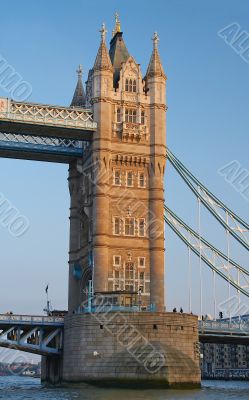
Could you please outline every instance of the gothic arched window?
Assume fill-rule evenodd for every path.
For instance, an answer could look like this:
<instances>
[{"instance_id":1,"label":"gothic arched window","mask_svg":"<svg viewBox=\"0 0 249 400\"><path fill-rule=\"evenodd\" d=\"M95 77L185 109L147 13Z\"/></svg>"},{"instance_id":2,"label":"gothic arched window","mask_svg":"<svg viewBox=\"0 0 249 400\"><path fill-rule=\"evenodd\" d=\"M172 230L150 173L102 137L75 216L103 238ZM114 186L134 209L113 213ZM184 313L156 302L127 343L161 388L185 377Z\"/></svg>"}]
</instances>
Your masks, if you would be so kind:
<instances>
[{"instance_id":1,"label":"gothic arched window","mask_svg":"<svg viewBox=\"0 0 249 400\"><path fill-rule=\"evenodd\" d=\"M129 92L132 92L133 84L133 82L131 78L129 81Z\"/></svg>"},{"instance_id":2,"label":"gothic arched window","mask_svg":"<svg viewBox=\"0 0 249 400\"><path fill-rule=\"evenodd\" d=\"M125 81L125 91L129 91L129 82L127 78Z\"/></svg>"},{"instance_id":3,"label":"gothic arched window","mask_svg":"<svg viewBox=\"0 0 249 400\"><path fill-rule=\"evenodd\" d=\"M137 85L136 80L133 80L133 84L132 91L135 92L137 91Z\"/></svg>"}]
</instances>

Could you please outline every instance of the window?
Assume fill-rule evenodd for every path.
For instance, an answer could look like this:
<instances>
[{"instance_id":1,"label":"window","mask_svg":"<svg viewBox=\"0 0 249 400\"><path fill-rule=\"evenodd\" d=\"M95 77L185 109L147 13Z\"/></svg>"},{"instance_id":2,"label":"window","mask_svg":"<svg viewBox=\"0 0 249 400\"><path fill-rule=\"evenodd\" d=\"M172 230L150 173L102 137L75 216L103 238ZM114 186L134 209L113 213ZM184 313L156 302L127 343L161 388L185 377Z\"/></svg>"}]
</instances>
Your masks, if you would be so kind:
<instances>
[{"instance_id":1,"label":"window","mask_svg":"<svg viewBox=\"0 0 249 400\"><path fill-rule=\"evenodd\" d=\"M143 236L141 237L145 236L145 220L143 219L139 219L139 236Z\"/></svg>"},{"instance_id":2,"label":"window","mask_svg":"<svg viewBox=\"0 0 249 400\"><path fill-rule=\"evenodd\" d=\"M136 92L136 86L137 88L136 81L137 80L133 80L132 89L133 92Z\"/></svg>"},{"instance_id":3,"label":"window","mask_svg":"<svg viewBox=\"0 0 249 400\"><path fill-rule=\"evenodd\" d=\"M142 188L145 187L145 176L143 172L140 172L139 175L138 186Z\"/></svg>"},{"instance_id":4,"label":"window","mask_svg":"<svg viewBox=\"0 0 249 400\"><path fill-rule=\"evenodd\" d=\"M114 227L113 231L115 235L120 235L121 233L121 221L119 217L114 217Z\"/></svg>"},{"instance_id":5,"label":"window","mask_svg":"<svg viewBox=\"0 0 249 400\"><path fill-rule=\"evenodd\" d=\"M119 107L117 110L117 123L120 123L121 121L121 111Z\"/></svg>"},{"instance_id":6,"label":"window","mask_svg":"<svg viewBox=\"0 0 249 400\"><path fill-rule=\"evenodd\" d=\"M143 267L144 269L145 265L145 257L139 257L138 259L138 263L139 267Z\"/></svg>"},{"instance_id":7,"label":"window","mask_svg":"<svg viewBox=\"0 0 249 400\"><path fill-rule=\"evenodd\" d=\"M121 185L121 171L119 170L114 170L114 185Z\"/></svg>"},{"instance_id":8,"label":"window","mask_svg":"<svg viewBox=\"0 0 249 400\"><path fill-rule=\"evenodd\" d=\"M133 175L132 171L128 171L126 174L126 185L129 187L133 186Z\"/></svg>"},{"instance_id":9,"label":"window","mask_svg":"<svg viewBox=\"0 0 249 400\"><path fill-rule=\"evenodd\" d=\"M125 112L125 122L131 122L136 123L136 110L132 109L126 109Z\"/></svg>"},{"instance_id":10,"label":"window","mask_svg":"<svg viewBox=\"0 0 249 400\"><path fill-rule=\"evenodd\" d=\"M145 112L143 111L141 111L141 124L143 124L144 126L145 122Z\"/></svg>"},{"instance_id":11,"label":"window","mask_svg":"<svg viewBox=\"0 0 249 400\"><path fill-rule=\"evenodd\" d=\"M129 81L129 92L132 92L133 82L131 78Z\"/></svg>"},{"instance_id":12,"label":"window","mask_svg":"<svg viewBox=\"0 0 249 400\"><path fill-rule=\"evenodd\" d=\"M117 270L115 270L115 278L118 279L119 279L119 271Z\"/></svg>"},{"instance_id":13,"label":"window","mask_svg":"<svg viewBox=\"0 0 249 400\"><path fill-rule=\"evenodd\" d=\"M125 82L125 91L130 92L131 92L135 93L137 90L137 84L136 80L128 79L126 79Z\"/></svg>"},{"instance_id":14,"label":"window","mask_svg":"<svg viewBox=\"0 0 249 400\"><path fill-rule=\"evenodd\" d=\"M144 279L144 272L140 272L139 274L139 278L142 282Z\"/></svg>"},{"instance_id":15,"label":"window","mask_svg":"<svg viewBox=\"0 0 249 400\"><path fill-rule=\"evenodd\" d=\"M121 256L118 255L114 255L113 258L113 265L116 266L121 266Z\"/></svg>"},{"instance_id":16,"label":"window","mask_svg":"<svg viewBox=\"0 0 249 400\"><path fill-rule=\"evenodd\" d=\"M125 235L130 236L134 236L134 218L125 218Z\"/></svg>"},{"instance_id":17,"label":"window","mask_svg":"<svg viewBox=\"0 0 249 400\"><path fill-rule=\"evenodd\" d=\"M127 263L125 269L125 276L126 280L133 280L134 278L134 267L133 263Z\"/></svg>"}]
</instances>

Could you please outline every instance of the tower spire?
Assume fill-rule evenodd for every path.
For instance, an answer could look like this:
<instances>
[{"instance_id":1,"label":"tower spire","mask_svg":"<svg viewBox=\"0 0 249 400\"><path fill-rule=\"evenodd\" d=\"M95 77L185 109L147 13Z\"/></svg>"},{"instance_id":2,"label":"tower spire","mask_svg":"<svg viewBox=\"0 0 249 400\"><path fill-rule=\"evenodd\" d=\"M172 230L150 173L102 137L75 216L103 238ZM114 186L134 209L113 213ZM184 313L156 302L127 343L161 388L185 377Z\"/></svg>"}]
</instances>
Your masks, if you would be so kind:
<instances>
[{"instance_id":1,"label":"tower spire","mask_svg":"<svg viewBox=\"0 0 249 400\"><path fill-rule=\"evenodd\" d=\"M120 71L122 67L122 63L126 62L127 60L130 56L122 36L121 27L119 17L119 15L116 11L115 16L115 27L113 31L112 32L112 39L110 43L110 48L109 53L112 64L114 69L114 73L113 82L115 89L118 85L118 83L120 75Z\"/></svg>"},{"instance_id":2,"label":"tower spire","mask_svg":"<svg viewBox=\"0 0 249 400\"><path fill-rule=\"evenodd\" d=\"M149 65L147 70L146 75L147 78L157 76L161 77L165 79L166 79L166 77L160 58L159 54L158 49L159 36L157 32L154 32L154 34L152 38L153 44L153 51L150 60Z\"/></svg>"},{"instance_id":3,"label":"tower spire","mask_svg":"<svg viewBox=\"0 0 249 400\"><path fill-rule=\"evenodd\" d=\"M83 107L85 104L85 94L82 81L83 69L82 65L80 64L77 69L76 72L78 76L78 79L76 87L73 98L71 104L71 106L79 107Z\"/></svg>"},{"instance_id":4,"label":"tower spire","mask_svg":"<svg viewBox=\"0 0 249 400\"><path fill-rule=\"evenodd\" d=\"M115 18L115 26L112 32L112 36L114 37L117 32L121 32L121 26L118 12L117 12L114 14Z\"/></svg>"},{"instance_id":5,"label":"tower spire","mask_svg":"<svg viewBox=\"0 0 249 400\"><path fill-rule=\"evenodd\" d=\"M95 61L94 66L94 71L101 70L113 70L111 62L106 45L106 35L107 31L104 23L103 23L100 31L101 35L101 42L98 51Z\"/></svg>"}]
</instances>

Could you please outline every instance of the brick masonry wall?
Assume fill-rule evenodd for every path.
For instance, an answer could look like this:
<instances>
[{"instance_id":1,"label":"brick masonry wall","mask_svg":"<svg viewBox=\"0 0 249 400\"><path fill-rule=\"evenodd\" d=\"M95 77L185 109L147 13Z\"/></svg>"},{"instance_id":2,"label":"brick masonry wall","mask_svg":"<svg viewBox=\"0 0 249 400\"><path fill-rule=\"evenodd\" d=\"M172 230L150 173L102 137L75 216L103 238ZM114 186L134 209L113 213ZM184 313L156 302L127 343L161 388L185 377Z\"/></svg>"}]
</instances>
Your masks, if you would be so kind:
<instances>
[{"instance_id":1,"label":"brick masonry wall","mask_svg":"<svg viewBox=\"0 0 249 400\"><path fill-rule=\"evenodd\" d=\"M127 386L134 384L138 386L198 386L200 382L200 375L198 345L198 336L197 317L192 315L175 313L151 313L147 312L125 313L110 312L104 313L72 315L67 317L65 323L63 377L64 381L73 381L77 382L90 381L94 383L119 384L123 383Z\"/></svg>"}]
</instances>

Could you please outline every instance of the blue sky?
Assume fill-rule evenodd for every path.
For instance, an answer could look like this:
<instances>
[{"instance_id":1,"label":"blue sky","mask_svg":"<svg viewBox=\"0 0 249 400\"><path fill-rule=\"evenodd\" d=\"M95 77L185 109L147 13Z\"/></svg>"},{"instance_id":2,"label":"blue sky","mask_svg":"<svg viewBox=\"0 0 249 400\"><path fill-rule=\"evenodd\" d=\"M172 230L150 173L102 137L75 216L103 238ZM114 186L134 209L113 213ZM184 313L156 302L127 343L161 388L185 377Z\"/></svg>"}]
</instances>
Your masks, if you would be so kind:
<instances>
[{"instance_id":1,"label":"blue sky","mask_svg":"<svg viewBox=\"0 0 249 400\"><path fill-rule=\"evenodd\" d=\"M93 65L100 39L99 29L103 21L107 24L109 42L114 23L113 13L118 9L127 47L145 73L152 50L151 38L154 31L158 31L160 38L159 48L161 59L168 77L167 86L168 111L167 116L167 143L171 149L205 185L241 216L248 220L248 202L217 173L218 168L233 160L238 160L243 168L249 169L248 158L248 137L249 115L248 111L249 65L229 46L216 33L229 24L237 22L243 30L249 32L248 14L249 4L246 0L234 1L197 0L111 1L45 0L41 2L12 0L11 5L7 2L1 3L0 44L0 53L32 86L31 101L64 105L70 104L76 82L76 67L81 63L86 73ZM45 304L45 285L50 283L50 295L54 308L66 308L67 302L68 215L69 199L67 184L67 166L25 161L0 159L0 191L30 220L30 230L21 238L12 238L6 229L0 227L1 242L0 263L1 272L0 287L0 312L32 313L40 314ZM169 310L174 306L187 308L187 250L167 228L166 233L166 271L167 302ZM184 219L196 228L197 214L196 201L186 190L168 164L166 176L166 202ZM211 217L203 213L203 231L214 243L225 247L224 236ZM204 266L204 312L212 313L212 299L210 295L211 273ZM198 260L193 259L193 312L199 311ZM233 243L233 257L247 263L249 257ZM219 280L219 302L227 297L227 288ZM0 96L8 97L8 93L0 86Z\"/></svg>"}]
</instances>

